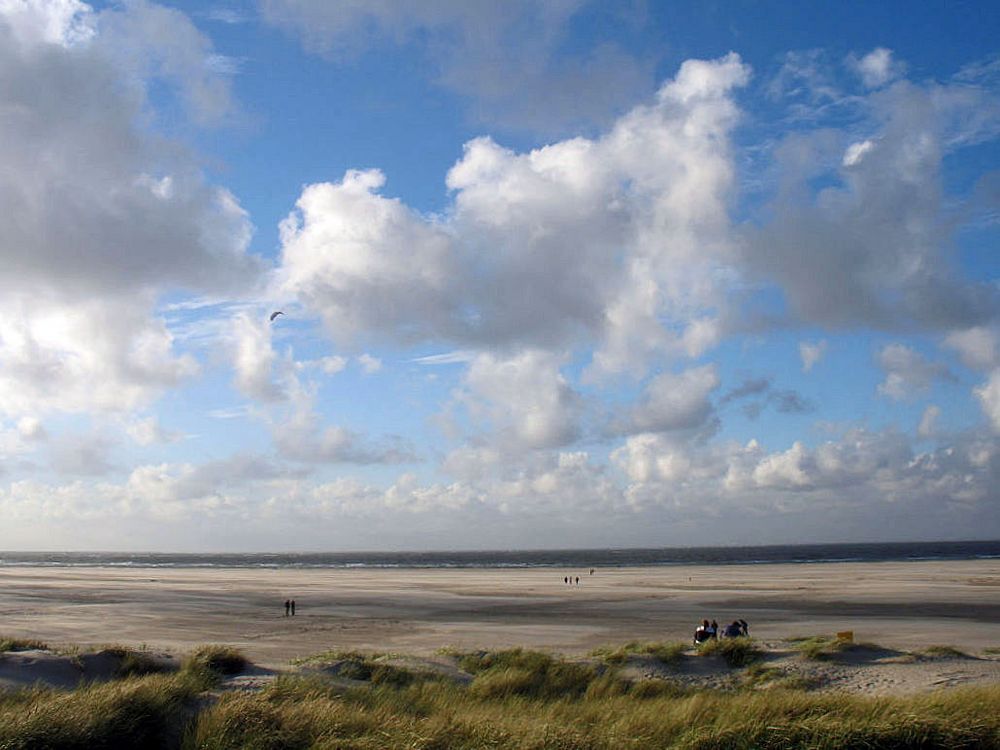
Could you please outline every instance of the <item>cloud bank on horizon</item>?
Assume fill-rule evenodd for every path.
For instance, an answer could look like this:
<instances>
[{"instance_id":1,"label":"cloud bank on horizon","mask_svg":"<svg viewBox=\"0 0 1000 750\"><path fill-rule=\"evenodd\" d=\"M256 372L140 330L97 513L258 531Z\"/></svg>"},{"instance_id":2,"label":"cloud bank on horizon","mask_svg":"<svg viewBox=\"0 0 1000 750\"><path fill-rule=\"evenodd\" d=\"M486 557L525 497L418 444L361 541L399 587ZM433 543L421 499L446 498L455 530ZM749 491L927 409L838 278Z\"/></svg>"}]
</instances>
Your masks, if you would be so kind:
<instances>
[{"instance_id":1,"label":"cloud bank on horizon","mask_svg":"<svg viewBox=\"0 0 1000 750\"><path fill-rule=\"evenodd\" d=\"M0 346L0 548L157 549L175 550L572 547L1000 537L1000 266L1000 52L995 46L1000 10L978 19L934 18L965 34L967 45L943 55L932 38L901 37L902 58L886 28L845 48L834 16L826 44L815 41L817 22L785 9L788 34L732 9L723 26L707 11L566 1L536 4L275 1L204 8L139 0L92 7L79 0L0 0L0 279L6 308Z\"/></svg>"}]
</instances>

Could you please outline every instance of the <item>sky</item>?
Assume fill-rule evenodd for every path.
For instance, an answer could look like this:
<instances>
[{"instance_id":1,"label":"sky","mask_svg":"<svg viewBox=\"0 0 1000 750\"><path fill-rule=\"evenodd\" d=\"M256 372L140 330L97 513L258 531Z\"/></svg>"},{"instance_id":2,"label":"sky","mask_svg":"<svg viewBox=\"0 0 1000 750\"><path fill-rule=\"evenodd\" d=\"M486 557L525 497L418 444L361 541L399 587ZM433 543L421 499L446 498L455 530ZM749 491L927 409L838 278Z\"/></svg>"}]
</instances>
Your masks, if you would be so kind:
<instances>
[{"instance_id":1,"label":"sky","mask_svg":"<svg viewBox=\"0 0 1000 750\"><path fill-rule=\"evenodd\" d=\"M1000 6L987 2L600 2L588 0L294 0L86 3L81 0L0 0L0 550L297 551L573 548L981 539L1000 538Z\"/></svg>"}]
</instances>

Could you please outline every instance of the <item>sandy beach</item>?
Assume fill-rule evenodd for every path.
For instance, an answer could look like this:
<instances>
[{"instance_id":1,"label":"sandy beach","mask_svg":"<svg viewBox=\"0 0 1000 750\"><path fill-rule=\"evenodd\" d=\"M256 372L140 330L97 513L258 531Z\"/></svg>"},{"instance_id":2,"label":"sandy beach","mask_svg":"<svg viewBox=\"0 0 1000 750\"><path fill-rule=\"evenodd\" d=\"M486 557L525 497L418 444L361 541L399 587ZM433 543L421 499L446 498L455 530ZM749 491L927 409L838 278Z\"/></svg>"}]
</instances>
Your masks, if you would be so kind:
<instances>
[{"instance_id":1,"label":"sandy beach","mask_svg":"<svg viewBox=\"0 0 1000 750\"><path fill-rule=\"evenodd\" d=\"M654 567L587 570L537 569L132 569L16 567L0 569L0 635L35 638L54 644L96 645L114 643L182 651L207 642L235 645L260 665L283 666L291 659L333 648L429 654L442 647L493 648L512 646L540 648L573 656L602 645L637 640L686 640L703 616L724 623L738 617L750 621L752 635L763 640L854 630L856 638L906 650L944 643L973 651L1000 646L1000 560L971 561ZM287 597L297 600L297 616L286 618L282 604ZM564 585L563 576L580 577L580 585Z\"/></svg>"}]
</instances>

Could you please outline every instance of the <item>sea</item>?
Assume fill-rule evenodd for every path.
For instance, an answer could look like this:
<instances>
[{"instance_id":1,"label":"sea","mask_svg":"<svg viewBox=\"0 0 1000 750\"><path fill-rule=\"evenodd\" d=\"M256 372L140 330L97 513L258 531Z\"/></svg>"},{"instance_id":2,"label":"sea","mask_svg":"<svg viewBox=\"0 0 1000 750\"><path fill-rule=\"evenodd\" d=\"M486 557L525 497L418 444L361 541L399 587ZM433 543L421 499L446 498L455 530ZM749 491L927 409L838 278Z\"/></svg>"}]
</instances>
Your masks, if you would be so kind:
<instances>
[{"instance_id":1,"label":"sea","mask_svg":"<svg viewBox=\"0 0 1000 750\"><path fill-rule=\"evenodd\" d=\"M811 544L796 545L595 549L462 551L378 552L242 553L218 553L0 552L0 567L19 567L196 568L278 568L301 569L324 568L594 568L660 566L859 562L1000 559L1000 540L988 541Z\"/></svg>"}]
</instances>

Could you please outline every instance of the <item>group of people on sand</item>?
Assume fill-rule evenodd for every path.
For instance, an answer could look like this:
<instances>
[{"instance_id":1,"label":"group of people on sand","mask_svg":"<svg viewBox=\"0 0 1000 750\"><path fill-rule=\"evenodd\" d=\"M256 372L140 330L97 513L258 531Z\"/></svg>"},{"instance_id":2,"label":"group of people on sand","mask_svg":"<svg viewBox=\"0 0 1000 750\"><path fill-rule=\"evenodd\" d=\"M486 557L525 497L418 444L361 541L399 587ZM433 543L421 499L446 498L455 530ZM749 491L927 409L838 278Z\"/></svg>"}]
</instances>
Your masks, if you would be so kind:
<instances>
[{"instance_id":1,"label":"group of people on sand","mask_svg":"<svg viewBox=\"0 0 1000 750\"><path fill-rule=\"evenodd\" d=\"M747 621L742 619L736 620L721 629L716 620L710 621L706 619L696 629L694 635L694 643L697 645L720 638L749 637L749 627Z\"/></svg>"},{"instance_id":2,"label":"group of people on sand","mask_svg":"<svg viewBox=\"0 0 1000 750\"><path fill-rule=\"evenodd\" d=\"M564 576L563 583L569 585L580 585L580 576ZM595 571L594 567L589 569L589 575L593 576Z\"/></svg>"},{"instance_id":3,"label":"group of people on sand","mask_svg":"<svg viewBox=\"0 0 1000 750\"><path fill-rule=\"evenodd\" d=\"M294 616L295 614L296 605L295 600L290 599L286 599L284 603L285 612L285 616Z\"/></svg>"}]
</instances>

